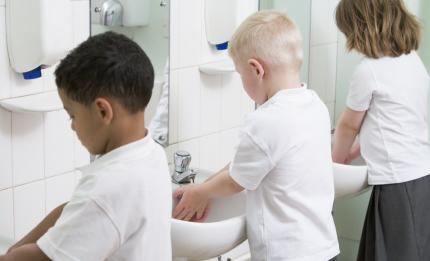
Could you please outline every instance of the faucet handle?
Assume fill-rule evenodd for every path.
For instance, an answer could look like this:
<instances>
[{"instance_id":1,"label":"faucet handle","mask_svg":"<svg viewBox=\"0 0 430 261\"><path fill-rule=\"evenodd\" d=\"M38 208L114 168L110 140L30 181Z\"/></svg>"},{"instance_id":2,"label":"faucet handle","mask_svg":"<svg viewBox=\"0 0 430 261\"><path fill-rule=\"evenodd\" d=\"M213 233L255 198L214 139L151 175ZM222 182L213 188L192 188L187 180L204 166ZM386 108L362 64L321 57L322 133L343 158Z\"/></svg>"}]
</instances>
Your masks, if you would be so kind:
<instances>
[{"instance_id":1,"label":"faucet handle","mask_svg":"<svg viewBox=\"0 0 430 261\"><path fill-rule=\"evenodd\" d=\"M179 173L183 173L183 172L187 171L192 158L189 152L181 150L174 152L174 157L175 171Z\"/></svg>"}]
</instances>

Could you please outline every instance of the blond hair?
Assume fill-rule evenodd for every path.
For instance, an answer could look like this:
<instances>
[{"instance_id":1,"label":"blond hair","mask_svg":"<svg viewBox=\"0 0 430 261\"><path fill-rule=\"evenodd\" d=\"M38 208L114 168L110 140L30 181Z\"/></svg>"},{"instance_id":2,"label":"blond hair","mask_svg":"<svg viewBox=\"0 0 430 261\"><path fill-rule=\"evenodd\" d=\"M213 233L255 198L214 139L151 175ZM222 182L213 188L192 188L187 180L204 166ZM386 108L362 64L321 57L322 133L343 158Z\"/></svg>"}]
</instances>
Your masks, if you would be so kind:
<instances>
[{"instance_id":1,"label":"blond hair","mask_svg":"<svg viewBox=\"0 0 430 261\"><path fill-rule=\"evenodd\" d=\"M286 14L275 11L260 11L248 17L238 28L232 38L229 44L229 54L233 59L245 62L250 58L261 59L265 64L278 66L283 65L289 66L292 69L299 71L303 61L302 37L296 25Z\"/></svg>"},{"instance_id":2,"label":"blond hair","mask_svg":"<svg viewBox=\"0 0 430 261\"><path fill-rule=\"evenodd\" d=\"M386 56L397 57L403 54L408 54L412 51L418 49L420 40L420 25L415 17L406 8L402 0L341 0L336 9L336 22L339 29L345 34L347 41L347 48L350 50L355 49L369 58L378 58Z\"/></svg>"}]
</instances>

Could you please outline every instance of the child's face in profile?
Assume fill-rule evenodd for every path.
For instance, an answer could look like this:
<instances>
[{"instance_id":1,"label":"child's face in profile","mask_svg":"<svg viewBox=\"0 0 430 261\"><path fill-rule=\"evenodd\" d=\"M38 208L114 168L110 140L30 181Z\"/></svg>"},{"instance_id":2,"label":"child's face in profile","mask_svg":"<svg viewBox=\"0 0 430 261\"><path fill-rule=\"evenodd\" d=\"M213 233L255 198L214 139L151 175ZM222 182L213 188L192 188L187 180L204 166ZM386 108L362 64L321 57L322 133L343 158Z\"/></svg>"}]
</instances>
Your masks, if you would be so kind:
<instances>
[{"instance_id":1,"label":"child's face in profile","mask_svg":"<svg viewBox=\"0 0 430 261\"><path fill-rule=\"evenodd\" d=\"M75 131L79 139L82 144L90 153L94 155L103 154L106 149L106 140L103 129L103 125L98 118L98 112L93 105L87 106L74 101L68 97L64 91L60 89L59 91L59 95L63 103L65 109L70 117L72 130Z\"/></svg>"}]
</instances>

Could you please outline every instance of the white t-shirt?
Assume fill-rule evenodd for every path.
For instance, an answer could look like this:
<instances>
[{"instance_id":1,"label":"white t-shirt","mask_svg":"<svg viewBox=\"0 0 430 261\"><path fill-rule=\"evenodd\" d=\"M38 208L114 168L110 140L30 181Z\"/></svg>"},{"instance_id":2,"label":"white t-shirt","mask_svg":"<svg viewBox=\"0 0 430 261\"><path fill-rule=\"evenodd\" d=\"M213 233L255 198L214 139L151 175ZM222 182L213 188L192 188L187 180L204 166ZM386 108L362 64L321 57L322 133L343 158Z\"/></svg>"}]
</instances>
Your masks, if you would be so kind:
<instances>
[{"instance_id":1,"label":"white t-shirt","mask_svg":"<svg viewBox=\"0 0 430 261\"><path fill-rule=\"evenodd\" d=\"M163 149L151 139L149 134L143 139L126 145L116 149L98 158L91 164L81 169L83 174L81 179L70 201L65 207L58 221L37 243L43 252L52 260L65 261L99 261L106 260L149 261L170 261L172 257L170 232L172 201L172 191L166 158Z\"/></svg>"},{"instance_id":2,"label":"white t-shirt","mask_svg":"<svg viewBox=\"0 0 430 261\"><path fill-rule=\"evenodd\" d=\"M249 115L241 132L239 144L230 168L230 175L239 184L247 190L247 232L250 245L252 260L271 261L278 260L287 261L327 261L339 253L336 231L331 212L334 198L334 189L332 169L330 125L328 110L315 92L305 87L280 91L255 111Z\"/></svg>"},{"instance_id":3,"label":"white t-shirt","mask_svg":"<svg viewBox=\"0 0 430 261\"><path fill-rule=\"evenodd\" d=\"M361 153L369 168L369 177L368 181L371 185L400 183L416 179L430 174L430 144L428 140L428 133L427 112L430 78L420 58L414 51L409 54L395 58L387 57L376 59L364 58L356 69L352 79L347 100L347 106L351 109L357 111L367 111L365 118L360 131L360 137Z\"/></svg>"}]
</instances>

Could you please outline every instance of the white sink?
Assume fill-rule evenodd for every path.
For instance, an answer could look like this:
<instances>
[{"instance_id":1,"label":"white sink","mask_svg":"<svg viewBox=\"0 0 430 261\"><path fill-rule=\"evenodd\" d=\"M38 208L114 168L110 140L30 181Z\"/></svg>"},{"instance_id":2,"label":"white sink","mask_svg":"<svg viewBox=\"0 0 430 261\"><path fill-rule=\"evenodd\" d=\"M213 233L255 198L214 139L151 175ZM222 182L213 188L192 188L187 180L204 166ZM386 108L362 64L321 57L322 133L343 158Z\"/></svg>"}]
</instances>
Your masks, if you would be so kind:
<instances>
[{"instance_id":1,"label":"white sink","mask_svg":"<svg viewBox=\"0 0 430 261\"><path fill-rule=\"evenodd\" d=\"M225 253L234 248L247 239L245 230L246 224L245 218L246 200L246 193L242 192L232 196L213 200L211 204L211 208L208 217L204 223L190 222L172 219L172 250L174 260L203 260L213 258ZM210 176L211 172L199 170L196 179L196 183L200 183ZM178 186L173 185L174 189Z\"/></svg>"},{"instance_id":2,"label":"white sink","mask_svg":"<svg viewBox=\"0 0 430 261\"><path fill-rule=\"evenodd\" d=\"M204 223L189 222L172 219L172 247L174 260L203 260L212 258L223 254L234 248L246 240L246 222L245 218L246 202L246 193L242 192L233 196L219 199L213 201L208 218ZM366 191L369 187L367 183L367 166L361 166L343 165L334 163L333 167L335 187L335 198L354 197ZM208 172L200 171L196 178L196 183L200 183L210 176ZM177 186L178 185L174 185L174 190Z\"/></svg>"},{"instance_id":3,"label":"white sink","mask_svg":"<svg viewBox=\"0 0 430 261\"><path fill-rule=\"evenodd\" d=\"M371 188L368 184L367 166L363 165L353 166L355 165L345 165L341 164L333 163L333 169L335 192L335 199L344 198L348 198L357 196L367 191Z\"/></svg>"}]
</instances>

